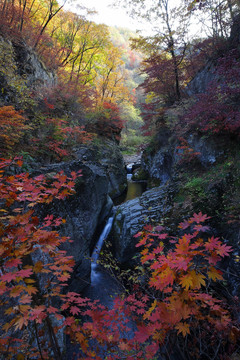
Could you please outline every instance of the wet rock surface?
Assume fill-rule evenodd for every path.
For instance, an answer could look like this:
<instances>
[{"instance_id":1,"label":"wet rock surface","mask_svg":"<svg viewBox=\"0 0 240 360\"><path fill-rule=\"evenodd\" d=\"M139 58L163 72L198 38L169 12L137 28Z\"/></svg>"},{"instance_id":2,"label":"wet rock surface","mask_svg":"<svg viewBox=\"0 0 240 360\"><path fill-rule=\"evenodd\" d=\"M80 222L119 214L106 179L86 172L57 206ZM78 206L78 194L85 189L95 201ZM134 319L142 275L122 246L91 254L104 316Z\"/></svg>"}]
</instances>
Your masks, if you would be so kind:
<instances>
[{"instance_id":1,"label":"wet rock surface","mask_svg":"<svg viewBox=\"0 0 240 360\"><path fill-rule=\"evenodd\" d=\"M102 216L105 206L109 208L108 199L108 180L103 172L95 167L88 166L79 161L72 161L74 162L52 165L40 170L45 173L57 173L61 168L68 176L72 171L76 171L82 170L82 176L77 180L75 188L76 192L74 195L70 196L63 201L55 201L47 210L45 206L42 211L43 215L50 213L56 216L66 219L66 223L62 225L60 231L61 235L69 237L74 242L65 242L62 248L67 251L67 254L73 256L76 264L70 286L79 291L89 283L90 279L90 256L92 248L94 245L92 240L100 219Z\"/></svg>"}]
</instances>

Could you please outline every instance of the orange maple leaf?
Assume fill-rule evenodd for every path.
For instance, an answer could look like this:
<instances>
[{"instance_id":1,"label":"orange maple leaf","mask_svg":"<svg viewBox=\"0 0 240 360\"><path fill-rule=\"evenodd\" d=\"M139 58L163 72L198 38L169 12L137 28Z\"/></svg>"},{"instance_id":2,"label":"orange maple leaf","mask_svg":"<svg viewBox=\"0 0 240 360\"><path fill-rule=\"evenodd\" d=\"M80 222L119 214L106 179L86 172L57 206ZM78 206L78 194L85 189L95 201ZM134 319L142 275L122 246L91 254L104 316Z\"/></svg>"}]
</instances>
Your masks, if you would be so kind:
<instances>
[{"instance_id":1,"label":"orange maple leaf","mask_svg":"<svg viewBox=\"0 0 240 360\"><path fill-rule=\"evenodd\" d=\"M222 272L214 267L210 267L208 272L207 273L209 278L213 280L213 281L218 280L223 280L222 273Z\"/></svg>"},{"instance_id":2,"label":"orange maple leaf","mask_svg":"<svg viewBox=\"0 0 240 360\"><path fill-rule=\"evenodd\" d=\"M193 287L193 280L192 275L191 273L187 273L187 274L181 277L180 279L180 283L182 286L183 287L187 290L188 290Z\"/></svg>"},{"instance_id":3,"label":"orange maple leaf","mask_svg":"<svg viewBox=\"0 0 240 360\"><path fill-rule=\"evenodd\" d=\"M16 330L20 329L18 330L21 330L23 327L28 325L28 320L25 316L21 317L23 316L19 317L15 319L15 323L14 325Z\"/></svg>"},{"instance_id":4,"label":"orange maple leaf","mask_svg":"<svg viewBox=\"0 0 240 360\"><path fill-rule=\"evenodd\" d=\"M194 288L200 289L202 284L204 287L206 284L204 279L206 278L205 276L200 273L196 273L195 270L191 270L191 272L190 272L192 277L193 283L193 288Z\"/></svg>"},{"instance_id":5,"label":"orange maple leaf","mask_svg":"<svg viewBox=\"0 0 240 360\"><path fill-rule=\"evenodd\" d=\"M190 329L189 324L185 322L185 323L180 322L180 324L179 322L176 326L175 324L175 328L178 330L178 334L180 334L180 332L183 336L184 337L188 334L190 334Z\"/></svg>"}]
</instances>

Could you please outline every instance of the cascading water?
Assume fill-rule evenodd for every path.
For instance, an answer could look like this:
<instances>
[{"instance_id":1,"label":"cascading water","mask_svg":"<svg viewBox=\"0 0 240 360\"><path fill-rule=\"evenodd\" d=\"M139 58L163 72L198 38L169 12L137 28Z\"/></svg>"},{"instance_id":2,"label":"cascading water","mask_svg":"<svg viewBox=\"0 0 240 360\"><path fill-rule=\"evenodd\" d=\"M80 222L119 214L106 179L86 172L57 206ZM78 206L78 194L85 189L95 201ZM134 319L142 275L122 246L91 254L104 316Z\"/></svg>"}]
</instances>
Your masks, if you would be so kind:
<instances>
[{"instance_id":1,"label":"cascading water","mask_svg":"<svg viewBox=\"0 0 240 360\"><path fill-rule=\"evenodd\" d=\"M111 230L115 214L116 213L112 213L109 218L101 234L92 254L91 261L91 283L85 290L83 295L93 300L99 300L101 304L111 308L114 297L122 292L122 289L119 283L106 271L102 265L98 264L98 260L100 252L104 242L107 238Z\"/></svg>"},{"instance_id":2,"label":"cascading water","mask_svg":"<svg viewBox=\"0 0 240 360\"><path fill-rule=\"evenodd\" d=\"M95 247L91 257L91 283L84 292L84 295L94 300L99 299L100 303L107 306L111 308L114 297L119 294L123 291L122 286L119 282L108 273L98 262L99 255L104 242L107 238L111 230L114 219L115 213L113 212L108 219ZM119 203L141 196L142 192L144 191L144 187L145 183L131 181L133 167L135 163L131 163L127 165L128 185L128 190L123 199Z\"/></svg>"},{"instance_id":3,"label":"cascading water","mask_svg":"<svg viewBox=\"0 0 240 360\"><path fill-rule=\"evenodd\" d=\"M97 268L98 266L97 261L99 257L99 254L103 245L104 241L108 236L111 230L114 218L114 214L111 215L113 216L110 216L103 230L95 247L91 257L91 283L92 285L97 282L99 275Z\"/></svg>"},{"instance_id":4,"label":"cascading water","mask_svg":"<svg viewBox=\"0 0 240 360\"><path fill-rule=\"evenodd\" d=\"M131 180L132 176L133 168L134 163L129 163L131 164L127 164L126 169L127 167L127 179L128 181Z\"/></svg>"}]
</instances>

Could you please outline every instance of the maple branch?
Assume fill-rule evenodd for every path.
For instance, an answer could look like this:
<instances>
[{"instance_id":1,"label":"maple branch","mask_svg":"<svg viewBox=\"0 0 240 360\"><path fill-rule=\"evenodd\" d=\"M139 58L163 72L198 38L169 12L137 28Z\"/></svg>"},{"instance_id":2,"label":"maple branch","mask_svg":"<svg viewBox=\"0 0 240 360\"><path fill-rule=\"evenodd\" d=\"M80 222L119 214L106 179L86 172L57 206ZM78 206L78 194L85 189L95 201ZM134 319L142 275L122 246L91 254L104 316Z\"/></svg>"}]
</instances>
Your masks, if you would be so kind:
<instances>
[{"instance_id":1,"label":"maple branch","mask_svg":"<svg viewBox=\"0 0 240 360\"><path fill-rule=\"evenodd\" d=\"M54 353L55 359L56 360L61 360L63 359L61 353L58 343L57 339L54 332L51 321L50 322L49 316L47 316L46 321L48 329L51 345Z\"/></svg>"},{"instance_id":2,"label":"maple branch","mask_svg":"<svg viewBox=\"0 0 240 360\"><path fill-rule=\"evenodd\" d=\"M41 359L44 360L42 353L40 344L39 339L37 328L37 325L35 319L34 321L34 325L36 337L38 348L40 355Z\"/></svg>"},{"instance_id":3,"label":"maple branch","mask_svg":"<svg viewBox=\"0 0 240 360\"><path fill-rule=\"evenodd\" d=\"M216 350L215 353L214 358L213 356L212 360L215 360L218 354L221 343L221 341L220 339Z\"/></svg>"},{"instance_id":4,"label":"maple branch","mask_svg":"<svg viewBox=\"0 0 240 360\"><path fill-rule=\"evenodd\" d=\"M221 268L218 266L215 267L220 270L226 274L228 275L228 274L232 276L234 276L238 278L240 278L240 276L231 272L228 271L230 270L225 270Z\"/></svg>"}]
</instances>

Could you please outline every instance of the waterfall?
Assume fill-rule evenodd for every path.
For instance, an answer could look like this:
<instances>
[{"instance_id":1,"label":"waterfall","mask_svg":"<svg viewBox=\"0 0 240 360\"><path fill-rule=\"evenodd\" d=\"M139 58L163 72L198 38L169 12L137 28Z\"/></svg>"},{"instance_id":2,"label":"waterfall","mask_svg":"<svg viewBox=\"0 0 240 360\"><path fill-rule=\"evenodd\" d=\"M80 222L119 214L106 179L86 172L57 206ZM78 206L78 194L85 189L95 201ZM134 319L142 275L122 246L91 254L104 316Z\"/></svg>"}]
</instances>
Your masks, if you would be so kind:
<instances>
[{"instance_id":1,"label":"waterfall","mask_svg":"<svg viewBox=\"0 0 240 360\"><path fill-rule=\"evenodd\" d=\"M108 219L106 224L103 230L95 247L91 257L92 262L91 263L91 284L95 283L97 280L98 276L97 265L97 261L99 257L99 254L103 245L104 240L107 238L111 230L115 214L112 214Z\"/></svg>"},{"instance_id":2,"label":"waterfall","mask_svg":"<svg viewBox=\"0 0 240 360\"><path fill-rule=\"evenodd\" d=\"M129 163L131 164L127 164L126 169L127 167L127 174L131 174L132 172L132 168L134 164L135 163Z\"/></svg>"},{"instance_id":3,"label":"waterfall","mask_svg":"<svg viewBox=\"0 0 240 360\"><path fill-rule=\"evenodd\" d=\"M127 167L127 179L130 181L132 177L132 175L133 167L134 163L129 163L131 164L127 164L126 169Z\"/></svg>"}]
</instances>

